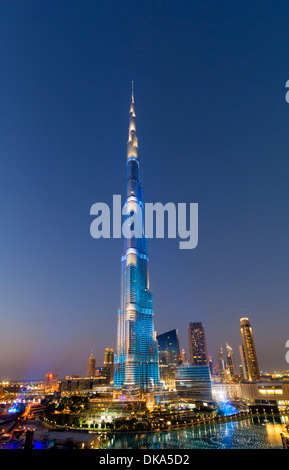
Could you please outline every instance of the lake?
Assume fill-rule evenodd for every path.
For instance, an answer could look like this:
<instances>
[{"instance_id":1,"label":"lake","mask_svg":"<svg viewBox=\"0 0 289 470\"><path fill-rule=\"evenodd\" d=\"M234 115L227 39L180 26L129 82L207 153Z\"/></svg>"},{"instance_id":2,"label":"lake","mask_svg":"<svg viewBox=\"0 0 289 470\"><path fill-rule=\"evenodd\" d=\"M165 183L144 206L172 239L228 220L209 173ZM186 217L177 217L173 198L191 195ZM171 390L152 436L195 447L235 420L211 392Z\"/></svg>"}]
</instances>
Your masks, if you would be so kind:
<instances>
[{"instance_id":1,"label":"lake","mask_svg":"<svg viewBox=\"0 0 289 470\"><path fill-rule=\"evenodd\" d=\"M226 423L216 424L192 429L160 432L156 433L120 434L113 435L111 439L105 443L102 447L106 449L214 449L282 449L280 433L285 431L285 425L289 422L287 416L267 416L265 417L250 417L246 419L237 421L230 421Z\"/></svg>"}]
</instances>

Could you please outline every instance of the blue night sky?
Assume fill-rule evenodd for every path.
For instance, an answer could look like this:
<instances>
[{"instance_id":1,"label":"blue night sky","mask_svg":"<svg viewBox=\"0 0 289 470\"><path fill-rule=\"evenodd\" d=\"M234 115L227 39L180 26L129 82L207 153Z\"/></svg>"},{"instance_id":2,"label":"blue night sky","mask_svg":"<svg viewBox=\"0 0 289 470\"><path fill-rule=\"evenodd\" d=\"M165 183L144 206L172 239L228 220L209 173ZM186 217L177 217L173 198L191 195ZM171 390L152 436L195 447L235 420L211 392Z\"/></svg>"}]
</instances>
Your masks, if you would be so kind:
<instances>
[{"instance_id":1,"label":"blue night sky","mask_svg":"<svg viewBox=\"0 0 289 470\"><path fill-rule=\"evenodd\" d=\"M155 328L158 334L175 328L179 330L180 346L188 351L187 327L190 321L201 321L205 328L209 352L216 361L219 348L228 342L234 349L236 362L240 363L238 347L241 342L239 322L243 310L251 321L260 368L271 371L289 368L285 360L285 343L289 336L288 176L289 106L285 99L285 84L289 77L289 7L286 1L146 1L60 0L40 1L2 0L0 7L0 198L1 202L0 261L0 379L40 379L50 370L61 376L86 373L87 360L93 348L98 365L102 365L104 348L116 346L117 317L120 295L120 263L124 239L93 239L90 235L90 206L97 201L111 205L113 194L125 195L126 159L131 83L134 79L141 176L145 202L199 202L199 244L195 250L179 250L178 240L149 240L150 283L154 296Z\"/></svg>"}]
</instances>

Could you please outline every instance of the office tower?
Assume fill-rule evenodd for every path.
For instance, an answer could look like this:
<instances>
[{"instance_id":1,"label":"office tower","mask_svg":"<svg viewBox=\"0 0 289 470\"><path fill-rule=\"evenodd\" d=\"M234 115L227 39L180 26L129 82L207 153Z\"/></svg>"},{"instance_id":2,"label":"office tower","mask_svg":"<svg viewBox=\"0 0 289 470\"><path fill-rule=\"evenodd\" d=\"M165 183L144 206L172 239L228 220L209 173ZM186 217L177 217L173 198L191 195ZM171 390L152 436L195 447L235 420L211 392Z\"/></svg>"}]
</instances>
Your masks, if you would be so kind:
<instances>
[{"instance_id":1,"label":"office tower","mask_svg":"<svg viewBox=\"0 0 289 470\"><path fill-rule=\"evenodd\" d=\"M259 369L256 352L252 333L252 329L248 318L241 318L240 321L241 332L242 336L245 356L248 376L249 381L254 381L260 379L260 374Z\"/></svg>"},{"instance_id":2,"label":"office tower","mask_svg":"<svg viewBox=\"0 0 289 470\"><path fill-rule=\"evenodd\" d=\"M87 376L90 377L95 377L96 361L93 352L92 352L88 360L87 369Z\"/></svg>"},{"instance_id":3,"label":"office tower","mask_svg":"<svg viewBox=\"0 0 289 470\"><path fill-rule=\"evenodd\" d=\"M241 360L242 370L242 374L244 379L247 380L248 378L247 366L246 362L244 346L243 345L239 345L239 351Z\"/></svg>"},{"instance_id":4,"label":"office tower","mask_svg":"<svg viewBox=\"0 0 289 470\"><path fill-rule=\"evenodd\" d=\"M201 322L191 322L188 329L189 337L190 357L190 361L192 365L208 365L208 357L206 341L204 328Z\"/></svg>"},{"instance_id":5,"label":"office tower","mask_svg":"<svg viewBox=\"0 0 289 470\"><path fill-rule=\"evenodd\" d=\"M240 376L244 378L243 366L241 363L239 366L239 370Z\"/></svg>"},{"instance_id":6,"label":"office tower","mask_svg":"<svg viewBox=\"0 0 289 470\"><path fill-rule=\"evenodd\" d=\"M179 341L178 336L178 330L172 330L157 336L158 347L159 355L159 370L160 380L164 382L167 387L171 388L175 388L175 373L176 369L180 363Z\"/></svg>"},{"instance_id":7,"label":"office tower","mask_svg":"<svg viewBox=\"0 0 289 470\"><path fill-rule=\"evenodd\" d=\"M219 372L222 373L224 371L225 367L223 356L223 350L221 346L220 351L218 355L218 360Z\"/></svg>"},{"instance_id":8,"label":"office tower","mask_svg":"<svg viewBox=\"0 0 289 470\"><path fill-rule=\"evenodd\" d=\"M104 364L103 371L104 369L104 374L107 378L109 382L113 380L114 364L114 354L113 349L107 348L105 349L104 358Z\"/></svg>"},{"instance_id":9,"label":"office tower","mask_svg":"<svg viewBox=\"0 0 289 470\"><path fill-rule=\"evenodd\" d=\"M136 223L132 223L130 227L133 236L125 238L125 252L121 260L121 301L118 313L117 347L114 362L114 388L119 389L126 389L133 390L138 388L145 391L153 390L159 383L158 346L154 335L153 316L153 299L149 284L147 239L144 237L142 209L143 205L142 185L139 179L139 169L138 140L136 134L135 108L133 91L130 109L129 135L127 146L127 197L125 207L129 215L133 217L141 214L140 218L136 219ZM142 234L138 237L134 236L134 229L137 235ZM139 221L141 225L140 231Z\"/></svg>"},{"instance_id":10,"label":"office tower","mask_svg":"<svg viewBox=\"0 0 289 470\"><path fill-rule=\"evenodd\" d=\"M185 349L182 349L181 359L183 364L187 362L186 359L186 353Z\"/></svg>"},{"instance_id":11,"label":"office tower","mask_svg":"<svg viewBox=\"0 0 289 470\"><path fill-rule=\"evenodd\" d=\"M105 349L104 358L104 366L108 366L114 364L114 352L112 348L107 348Z\"/></svg>"},{"instance_id":12,"label":"office tower","mask_svg":"<svg viewBox=\"0 0 289 470\"><path fill-rule=\"evenodd\" d=\"M57 391L58 389L59 382L58 381L58 375L51 373L49 373L45 375L44 385L45 389L47 389L51 391Z\"/></svg>"},{"instance_id":13,"label":"office tower","mask_svg":"<svg viewBox=\"0 0 289 470\"><path fill-rule=\"evenodd\" d=\"M236 373L234 356L233 351L233 349L227 344L229 343L226 343L227 353L227 368L230 370L230 374L232 378Z\"/></svg>"},{"instance_id":14,"label":"office tower","mask_svg":"<svg viewBox=\"0 0 289 470\"><path fill-rule=\"evenodd\" d=\"M209 361L208 363L210 371L211 376L215 375L214 374L214 369L213 360L212 356L209 356Z\"/></svg>"},{"instance_id":15,"label":"office tower","mask_svg":"<svg viewBox=\"0 0 289 470\"><path fill-rule=\"evenodd\" d=\"M189 363L182 364L177 368L176 375L176 389L180 397L187 398L197 401L208 402L212 402L212 384L209 366L208 365L194 366Z\"/></svg>"}]
</instances>

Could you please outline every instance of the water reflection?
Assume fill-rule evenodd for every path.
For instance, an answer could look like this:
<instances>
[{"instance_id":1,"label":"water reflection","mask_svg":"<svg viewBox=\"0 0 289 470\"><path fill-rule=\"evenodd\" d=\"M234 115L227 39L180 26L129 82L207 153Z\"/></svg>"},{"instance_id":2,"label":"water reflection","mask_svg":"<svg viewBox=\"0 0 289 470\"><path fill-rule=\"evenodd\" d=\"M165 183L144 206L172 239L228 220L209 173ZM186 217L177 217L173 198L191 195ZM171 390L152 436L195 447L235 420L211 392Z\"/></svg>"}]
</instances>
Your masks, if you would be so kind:
<instances>
[{"instance_id":1,"label":"water reflection","mask_svg":"<svg viewBox=\"0 0 289 470\"><path fill-rule=\"evenodd\" d=\"M282 448L280 433L285 431L285 424L288 424L288 416L259 415L255 417L251 417L245 420L237 421L233 421L192 429L156 433L116 435L108 442L103 446L108 449L113 448L119 449L130 448L157 449L171 449L175 448L188 449L212 449L216 448L235 449L259 449Z\"/></svg>"}]
</instances>

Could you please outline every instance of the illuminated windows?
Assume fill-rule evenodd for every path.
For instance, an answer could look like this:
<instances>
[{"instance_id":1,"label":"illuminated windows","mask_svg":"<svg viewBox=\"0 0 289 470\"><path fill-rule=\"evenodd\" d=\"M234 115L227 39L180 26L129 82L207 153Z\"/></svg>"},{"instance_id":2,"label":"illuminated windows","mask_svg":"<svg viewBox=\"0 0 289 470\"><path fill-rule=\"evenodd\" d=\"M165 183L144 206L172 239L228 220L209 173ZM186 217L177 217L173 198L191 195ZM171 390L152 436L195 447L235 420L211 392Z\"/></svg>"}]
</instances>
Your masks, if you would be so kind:
<instances>
[{"instance_id":1,"label":"illuminated windows","mask_svg":"<svg viewBox=\"0 0 289 470\"><path fill-rule=\"evenodd\" d=\"M283 390L281 386L279 387L275 386L277 387L271 386L273 387L258 387L258 393L261 395L283 395Z\"/></svg>"}]
</instances>

